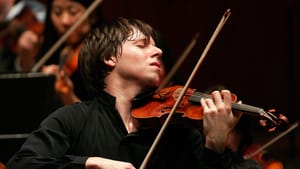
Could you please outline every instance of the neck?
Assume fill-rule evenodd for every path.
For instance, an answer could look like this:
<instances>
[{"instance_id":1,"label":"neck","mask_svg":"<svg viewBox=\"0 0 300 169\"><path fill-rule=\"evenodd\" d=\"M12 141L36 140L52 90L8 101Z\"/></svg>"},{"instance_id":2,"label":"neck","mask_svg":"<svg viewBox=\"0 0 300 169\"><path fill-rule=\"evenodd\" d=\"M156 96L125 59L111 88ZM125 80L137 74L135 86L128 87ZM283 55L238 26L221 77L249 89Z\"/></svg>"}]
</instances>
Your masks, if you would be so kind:
<instances>
[{"instance_id":1,"label":"neck","mask_svg":"<svg viewBox=\"0 0 300 169\"><path fill-rule=\"evenodd\" d=\"M127 98L126 95L120 95L116 97L116 108L118 111L125 126L128 132L129 133L135 131L136 131L137 125L137 124L134 118L132 117L131 112L132 103L132 99Z\"/></svg>"},{"instance_id":2,"label":"neck","mask_svg":"<svg viewBox=\"0 0 300 169\"><path fill-rule=\"evenodd\" d=\"M135 119L131 115L132 102L135 97L142 91L140 87L137 85L124 81L117 81L114 79L120 79L111 77L106 79L106 84L109 84L104 90L112 95L116 97L116 108L118 111L126 128L129 133L135 131L137 127L137 123Z\"/></svg>"}]
</instances>

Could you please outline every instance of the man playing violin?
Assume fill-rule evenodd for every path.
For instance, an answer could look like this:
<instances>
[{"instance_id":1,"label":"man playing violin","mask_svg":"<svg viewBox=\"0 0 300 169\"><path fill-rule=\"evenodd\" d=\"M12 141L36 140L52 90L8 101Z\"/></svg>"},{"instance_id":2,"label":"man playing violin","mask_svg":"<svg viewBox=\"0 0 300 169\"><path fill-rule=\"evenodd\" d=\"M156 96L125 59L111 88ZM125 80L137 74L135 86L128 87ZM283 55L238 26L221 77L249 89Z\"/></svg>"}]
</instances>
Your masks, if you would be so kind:
<instances>
[{"instance_id":1,"label":"man playing violin","mask_svg":"<svg viewBox=\"0 0 300 169\"><path fill-rule=\"evenodd\" d=\"M79 55L78 68L84 80L90 99L76 104L68 105L59 108L43 121L38 129L31 134L17 153L8 162L7 169L15 169L28 168L32 169L45 168L119 169L132 169L140 167L161 126L154 126L150 128L141 128L142 122L132 116L133 106L133 100L139 95L159 86L168 71L164 64L163 52L159 47L159 35L151 26L140 20L119 18L106 23L89 33L83 44ZM202 168L221 169L238 168L241 162L233 159L233 153L226 149L226 144L229 132L234 128L240 117L239 113L233 114L231 108L231 92L227 90L211 92L212 98L204 98L200 99L203 110L203 130L201 131L197 128L185 127L180 124L170 124L165 132L146 165L146 168L165 169L198 169Z\"/></svg>"}]
</instances>

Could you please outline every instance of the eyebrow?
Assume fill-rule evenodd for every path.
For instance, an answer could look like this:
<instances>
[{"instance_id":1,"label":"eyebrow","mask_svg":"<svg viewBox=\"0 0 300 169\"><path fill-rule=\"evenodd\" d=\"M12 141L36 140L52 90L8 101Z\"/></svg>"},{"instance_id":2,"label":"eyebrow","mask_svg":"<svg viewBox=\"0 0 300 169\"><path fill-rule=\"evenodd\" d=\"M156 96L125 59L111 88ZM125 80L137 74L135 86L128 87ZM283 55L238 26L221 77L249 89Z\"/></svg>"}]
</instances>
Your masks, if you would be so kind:
<instances>
[{"instance_id":1,"label":"eyebrow","mask_svg":"<svg viewBox=\"0 0 300 169\"><path fill-rule=\"evenodd\" d=\"M137 38L129 39L129 41L134 41L135 43L139 42L143 42L147 43L147 41L148 41L146 37L142 37L144 38Z\"/></svg>"}]
</instances>

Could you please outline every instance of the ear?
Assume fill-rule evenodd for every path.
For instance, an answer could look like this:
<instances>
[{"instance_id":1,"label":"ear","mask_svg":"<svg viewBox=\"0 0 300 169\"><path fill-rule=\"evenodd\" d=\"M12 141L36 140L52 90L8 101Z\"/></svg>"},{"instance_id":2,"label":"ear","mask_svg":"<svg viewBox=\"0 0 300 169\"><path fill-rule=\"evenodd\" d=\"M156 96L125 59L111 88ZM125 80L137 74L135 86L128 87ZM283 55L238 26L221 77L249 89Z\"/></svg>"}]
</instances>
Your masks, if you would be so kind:
<instances>
[{"instance_id":1,"label":"ear","mask_svg":"<svg viewBox=\"0 0 300 169\"><path fill-rule=\"evenodd\" d=\"M105 64L111 67L114 67L116 65L117 61L116 57L113 56L109 58L110 59L104 60L104 62Z\"/></svg>"}]
</instances>

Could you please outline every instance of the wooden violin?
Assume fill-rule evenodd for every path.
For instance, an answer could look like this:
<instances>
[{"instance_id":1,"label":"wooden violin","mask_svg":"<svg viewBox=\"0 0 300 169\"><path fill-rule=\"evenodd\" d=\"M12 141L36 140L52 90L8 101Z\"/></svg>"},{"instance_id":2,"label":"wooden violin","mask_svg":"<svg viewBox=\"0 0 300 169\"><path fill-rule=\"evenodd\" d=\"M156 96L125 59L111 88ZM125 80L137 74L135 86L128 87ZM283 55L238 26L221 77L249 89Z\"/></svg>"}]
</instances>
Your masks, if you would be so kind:
<instances>
[{"instance_id":1,"label":"wooden violin","mask_svg":"<svg viewBox=\"0 0 300 169\"><path fill-rule=\"evenodd\" d=\"M260 152L253 156L251 159L255 161L260 164L263 168L264 169L283 169L283 163L281 161L273 159L270 159L266 157L267 152L265 151L260 151ZM258 144L254 144L250 146L249 146L247 150L244 153L244 155L250 154L261 147L262 146Z\"/></svg>"},{"instance_id":2,"label":"wooden violin","mask_svg":"<svg viewBox=\"0 0 300 169\"><path fill-rule=\"evenodd\" d=\"M0 169L6 169L6 167L1 161L0 164Z\"/></svg>"},{"instance_id":3,"label":"wooden violin","mask_svg":"<svg viewBox=\"0 0 300 169\"><path fill-rule=\"evenodd\" d=\"M35 33L41 38L42 32L44 28L44 24L42 20L39 20L33 10L34 6L26 6L24 1L20 1L13 6L15 7L22 7L15 11L17 11L15 15L11 15L14 16L10 18L0 25L1 32L0 33L0 40L8 43L9 50L11 50L13 54L17 54L18 48L19 48L17 42L18 39L22 32L26 31L24 30L29 30ZM32 5L45 5L44 4L37 3ZM41 6L36 6L37 9Z\"/></svg>"},{"instance_id":4,"label":"wooden violin","mask_svg":"<svg viewBox=\"0 0 300 169\"><path fill-rule=\"evenodd\" d=\"M136 98L135 102L135 106L132 112L132 116L142 121L142 127L148 127L160 125L165 119L170 112L179 95L182 91L183 87L179 85L165 88L151 95L147 95L140 98ZM209 94L198 92L194 89L188 88L183 97L181 101L177 107L171 123L180 123L186 125L191 125L200 129L202 128L203 110L200 104L200 98L208 98L211 96ZM288 122L286 117L281 114L277 113L273 111L265 111L264 109L246 104L237 103L237 96L234 94L232 94L232 110L259 117L260 120L264 120L264 127L268 128L269 131L273 131L278 128L282 129L287 127Z\"/></svg>"},{"instance_id":5,"label":"wooden violin","mask_svg":"<svg viewBox=\"0 0 300 169\"><path fill-rule=\"evenodd\" d=\"M74 48L70 46L66 46L61 52L60 57L60 61L59 63L60 69L65 71L66 75L70 76L69 77L74 73L78 66L78 57L81 45L80 43L77 47Z\"/></svg>"},{"instance_id":6,"label":"wooden violin","mask_svg":"<svg viewBox=\"0 0 300 169\"><path fill-rule=\"evenodd\" d=\"M295 122L295 123L291 125L291 126L281 133L264 144L263 145L255 144L254 144L250 146L244 151L243 156L244 159L251 159L257 162L265 169L283 169L284 167L283 163L280 161L275 159L269 158L266 157L266 153L265 149L274 143L281 138L289 133L295 129L299 126L299 122Z\"/></svg>"},{"instance_id":7,"label":"wooden violin","mask_svg":"<svg viewBox=\"0 0 300 169\"><path fill-rule=\"evenodd\" d=\"M86 10L84 14L68 29L57 41L45 54L33 67L31 70L31 72L36 72L40 70L40 69L44 64L53 54L66 40L76 28L78 28L83 21L90 15L103 0L95 0Z\"/></svg>"}]
</instances>

